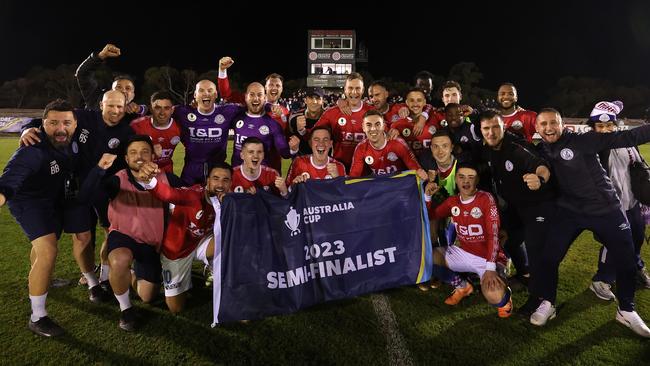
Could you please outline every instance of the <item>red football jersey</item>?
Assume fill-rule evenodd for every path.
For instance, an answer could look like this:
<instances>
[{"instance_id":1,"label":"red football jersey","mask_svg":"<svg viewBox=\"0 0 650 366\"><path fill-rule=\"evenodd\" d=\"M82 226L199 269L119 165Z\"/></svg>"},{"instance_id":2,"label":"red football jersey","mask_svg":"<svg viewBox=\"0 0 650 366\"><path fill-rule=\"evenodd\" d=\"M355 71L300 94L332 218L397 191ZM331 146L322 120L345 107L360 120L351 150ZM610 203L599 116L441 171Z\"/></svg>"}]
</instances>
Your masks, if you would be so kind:
<instances>
[{"instance_id":1,"label":"red football jersey","mask_svg":"<svg viewBox=\"0 0 650 366\"><path fill-rule=\"evenodd\" d=\"M307 174L309 179L331 179L332 177L327 170L326 164L321 166L316 165L313 160L311 154L300 156L294 159L287 175L287 186L291 185L294 179L298 176L303 174ZM328 163L336 163L339 176L345 176L345 168L342 163L338 162L334 158L328 157Z\"/></svg>"},{"instance_id":2,"label":"red football jersey","mask_svg":"<svg viewBox=\"0 0 650 366\"><path fill-rule=\"evenodd\" d=\"M522 136L529 142L532 142L533 136L536 131L535 126L537 113L533 111L530 111L522 109L518 109L515 113L508 115L503 115L504 125L506 129L512 132Z\"/></svg>"},{"instance_id":3,"label":"red football jersey","mask_svg":"<svg viewBox=\"0 0 650 366\"><path fill-rule=\"evenodd\" d=\"M355 150L352 165L350 171L350 177L360 177L368 174L370 169L374 175L383 175L390 174L408 169L416 170L421 168L413 153L402 139L398 138L393 140L387 140L382 148L376 150L367 139L358 144Z\"/></svg>"},{"instance_id":4,"label":"red football jersey","mask_svg":"<svg viewBox=\"0 0 650 366\"><path fill-rule=\"evenodd\" d=\"M435 134L438 128L434 123L427 121L421 134L417 136L413 133L413 120L409 117L399 120L391 125L391 128L397 129L400 133L400 135L406 142L416 156L420 156L424 151L424 153L428 152L431 144L432 135Z\"/></svg>"},{"instance_id":5,"label":"red football jersey","mask_svg":"<svg viewBox=\"0 0 650 366\"><path fill-rule=\"evenodd\" d=\"M325 126L331 129L334 141L334 158L343 163L347 168L351 165L354 152L358 143L365 139L365 134L362 127L363 121L363 117L367 111L374 108L363 103L360 109L352 112L350 116L343 114L338 106L326 110L314 127Z\"/></svg>"},{"instance_id":6,"label":"red football jersey","mask_svg":"<svg viewBox=\"0 0 650 366\"><path fill-rule=\"evenodd\" d=\"M429 217L438 219L450 217L456 225L457 237L463 250L486 259L489 262L496 262L499 249L499 240L498 238L500 223L499 215L495 200L490 193L482 191L478 191L475 196L466 202L462 201L459 194L448 198L434 209L429 209Z\"/></svg>"},{"instance_id":7,"label":"red football jersey","mask_svg":"<svg viewBox=\"0 0 650 366\"><path fill-rule=\"evenodd\" d=\"M384 120L387 125L390 126L395 122L399 120L400 119L399 114L399 110L403 107L407 107L406 104L402 103L397 104L397 103L389 106L389 108L387 112L383 114Z\"/></svg>"},{"instance_id":8,"label":"red football jersey","mask_svg":"<svg viewBox=\"0 0 650 366\"><path fill-rule=\"evenodd\" d=\"M196 185L189 187L173 188L166 184L159 181L151 191L154 196L164 202L172 203L175 205L168 219L161 251L167 258L172 260L185 257L191 253L203 238L213 230L215 215L214 209L211 202L206 199L204 186Z\"/></svg>"},{"instance_id":9,"label":"red football jersey","mask_svg":"<svg viewBox=\"0 0 650 366\"><path fill-rule=\"evenodd\" d=\"M144 116L132 121L130 127L138 134L151 136L153 145L160 145L162 148L162 156L154 158L154 161L162 171L166 172L173 173L173 163L172 159L174 151L180 141L181 131L180 126L171 118L169 125L165 127L157 127L153 125L153 120L151 116Z\"/></svg>"},{"instance_id":10,"label":"red football jersey","mask_svg":"<svg viewBox=\"0 0 650 366\"><path fill-rule=\"evenodd\" d=\"M232 183L232 191L241 193L246 191L249 188L254 186L257 190L261 189L279 195L281 194L275 185L275 179L281 175L274 169L261 165L258 175L254 177L250 177L244 174L242 165L233 168Z\"/></svg>"}]
</instances>

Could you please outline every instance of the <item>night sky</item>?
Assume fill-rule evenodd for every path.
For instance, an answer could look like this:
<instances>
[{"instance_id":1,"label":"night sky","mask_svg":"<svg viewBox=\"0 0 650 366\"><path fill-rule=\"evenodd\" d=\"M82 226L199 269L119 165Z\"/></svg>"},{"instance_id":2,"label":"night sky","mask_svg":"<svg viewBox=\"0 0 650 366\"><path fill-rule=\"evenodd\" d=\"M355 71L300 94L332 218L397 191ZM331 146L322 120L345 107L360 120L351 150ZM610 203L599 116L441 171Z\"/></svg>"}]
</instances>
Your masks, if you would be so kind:
<instances>
[{"instance_id":1,"label":"night sky","mask_svg":"<svg viewBox=\"0 0 650 366\"><path fill-rule=\"evenodd\" d=\"M239 2L240 6L213 1L205 5L194 2L181 2L186 6L136 5L134 1L121 6L114 2L96 2L103 10L91 12L86 8L89 2L58 8L52 4L37 5L28 1L11 1L0 4L0 82L22 76L33 66L53 67L63 63L79 63L93 50L99 50L109 41L121 47L123 56L113 64L113 70L130 73L141 79L145 69L150 66L170 65L176 68L192 68L200 72L216 68L219 56L230 55L236 60L233 71L240 71L245 81L259 79L271 72L279 72L289 79L306 77L307 29L356 29L359 40L365 41L369 52L369 71L376 77L389 77L410 82L414 72L424 69L446 76L451 66L462 61L475 62L484 76L479 86L494 90L501 81L511 81L518 86L522 105L539 104L547 98L546 93L560 77L570 75L608 79L620 86L650 85L650 1L609 1L547 2L536 4L503 1L475 6L468 1L454 2L454 6L431 2L434 9L425 11L419 4L402 2L398 8L380 5L350 7L344 2L302 2L297 5L274 1L275 7L253 7L251 2Z\"/></svg>"}]
</instances>

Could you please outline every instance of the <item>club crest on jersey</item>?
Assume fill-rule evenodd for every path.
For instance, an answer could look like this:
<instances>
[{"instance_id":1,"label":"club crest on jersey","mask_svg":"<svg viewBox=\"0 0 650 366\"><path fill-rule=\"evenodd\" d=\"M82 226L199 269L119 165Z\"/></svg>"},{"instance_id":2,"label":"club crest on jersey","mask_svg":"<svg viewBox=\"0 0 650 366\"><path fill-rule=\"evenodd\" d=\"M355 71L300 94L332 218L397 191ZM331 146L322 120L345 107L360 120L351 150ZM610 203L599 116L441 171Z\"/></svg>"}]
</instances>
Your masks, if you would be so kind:
<instances>
[{"instance_id":1,"label":"club crest on jersey","mask_svg":"<svg viewBox=\"0 0 650 366\"><path fill-rule=\"evenodd\" d=\"M569 161L567 160L572 160L574 156L574 154L572 150L568 148L565 148L561 150L560 155L562 158L563 159Z\"/></svg>"},{"instance_id":2,"label":"club crest on jersey","mask_svg":"<svg viewBox=\"0 0 650 366\"><path fill-rule=\"evenodd\" d=\"M345 126L347 122L347 121L344 117L340 117L338 120L338 124L341 126Z\"/></svg>"},{"instance_id":3,"label":"club crest on jersey","mask_svg":"<svg viewBox=\"0 0 650 366\"><path fill-rule=\"evenodd\" d=\"M225 121L225 117L221 114L217 114L215 118L215 123L220 124L221 124Z\"/></svg>"},{"instance_id":4,"label":"club crest on jersey","mask_svg":"<svg viewBox=\"0 0 650 366\"><path fill-rule=\"evenodd\" d=\"M180 142L180 138L179 136L175 136L171 138L170 142L172 145L176 145Z\"/></svg>"},{"instance_id":5,"label":"club crest on jersey","mask_svg":"<svg viewBox=\"0 0 650 366\"><path fill-rule=\"evenodd\" d=\"M203 210L199 210L196 214L195 216L196 220L200 220L203 215L204 211L203 213Z\"/></svg>"},{"instance_id":6,"label":"club crest on jersey","mask_svg":"<svg viewBox=\"0 0 650 366\"><path fill-rule=\"evenodd\" d=\"M239 193L243 193L244 191L243 187L241 186L238 186L234 187L233 191Z\"/></svg>"},{"instance_id":7,"label":"club crest on jersey","mask_svg":"<svg viewBox=\"0 0 650 366\"><path fill-rule=\"evenodd\" d=\"M387 156L387 158L389 161L393 161L393 162L397 160L398 159L397 155L393 152L389 152Z\"/></svg>"},{"instance_id":8,"label":"club crest on jersey","mask_svg":"<svg viewBox=\"0 0 650 366\"><path fill-rule=\"evenodd\" d=\"M510 160L506 160L505 165L505 169L510 172L513 170L514 166L513 164Z\"/></svg>"},{"instance_id":9,"label":"club crest on jersey","mask_svg":"<svg viewBox=\"0 0 650 366\"><path fill-rule=\"evenodd\" d=\"M451 210L452 215L455 216L459 216L460 212L460 208L457 206L453 206Z\"/></svg>"},{"instance_id":10,"label":"club crest on jersey","mask_svg":"<svg viewBox=\"0 0 650 366\"><path fill-rule=\"evenodd\" d=\"M402 135L405 137L409 137L411 134L411 130L409 128L405 128L404 130L403 128Z\"/></svg>"},{"instance_id":11,"label":"club crest on jersey","mask_svg":"<svg viewBox=\"0 0 650 366\"><path fill-rule=\"evenodd\" d=\"M244 121L242 120L240 120L236 122L236 128L242 128L244 124Z\"/></svg>"},{"instance_id":12,"label":"club crest on jersey","mask_svg":"<svg viewBox=\"0 0 650 366\"><path fill-rule=\"evenodd\" d=\"M197 117L194 113L188 113L187 117L188 121L192 122L196 121Z\"/></svg>"},{"instance_id":13,"label":"club crest on jersey","mask_svg":"<svg viewBox=\"0 0 650 366\"><path fill-rule=\"evenodd\" d=\"M511 127L517 130L521 129L523 127L523 123L519 120L515 120L511 125Z\"/></svg>"},{"instance_id":14,"label":"club crest on jersey","mask_svg":"<svg viewBox=\"0 0 650 366\"><path fill-rule=\"evenodd\" d=\"M71 144L71 148L73 153L76 154L77 154L79 149L78 146L77 142L75 141L74 140Z\"/></svg>"},{"instance_id":15,"label":"club crest on jersey","mask_svg":"<svg viewBox=\"0 0 650 366\"><path fill-rule=\"evenodd\" d=\"M391 123L394 122L395 122L400 119L399 115L397 113L395 116L394 114L391 118Z\"/></svg>"},{"instance_id":16,"label":"club crest on jersey","mask_svg":"<svg viewBox=\"0 0 650 366\"><path fill-rule=\"evenodd\" d=\"M473 218L477 219L481 217L482 216L482 212L479 207L473 207L470 212L470 214Z\"/></svg>"},{"instance_id":17,"label":"club crest on jersey","mask_svg":"<svg viewBox=\"0 0 650 366\"><path fill-rule=\"evenodd\" d=\"M120 144L120 140L117 138L111 138L108 142L108 146L110 149L114 149L118 147Z\"/></svg>"},{"instance_id":18,"label":"club crest on jersey","mask_svg":"<svg viewBox=\"0 0 650 366\"><path fill-rule=\"evenodd\" d=\"M259 129L258 128L260 134L264 135L268 135L269 133L269 127L267 126L260 126Z\"/></svg>"},{"instance_id":19,"label":"club crest on jersey","mask_svg":"<svg viewBox=\"0 0 650 366\"><path fill-rule=\"evenodd\" d=\"M371 165L374 163L374 160L372 156L366 156L364 160L366 164Z\"/></svg>"},{"instance_id":20,"label":"club crest on jersey","mask_svg":"<svg viewBox=\"0 0 650 366\"><path fill-rule=\"evenodd\" d=\"M428 129L429 133L432 135L436 133L437 131L436 127L434 126L430 126Z\"/></svg>"}]
</instances>

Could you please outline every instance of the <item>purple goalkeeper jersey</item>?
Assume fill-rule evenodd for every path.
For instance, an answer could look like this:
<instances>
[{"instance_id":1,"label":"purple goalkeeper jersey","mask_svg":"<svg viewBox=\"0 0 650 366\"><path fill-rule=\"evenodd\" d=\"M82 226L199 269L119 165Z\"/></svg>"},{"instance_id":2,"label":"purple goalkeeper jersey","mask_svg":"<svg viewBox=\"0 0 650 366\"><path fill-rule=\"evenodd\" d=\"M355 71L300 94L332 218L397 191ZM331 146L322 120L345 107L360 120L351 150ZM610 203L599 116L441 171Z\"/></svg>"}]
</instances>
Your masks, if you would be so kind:
<instances>
[{"instance_id":1,"label":"purple goalkeeper jersey","mask_svg":"<svg viewBox=\"0 0 650 366\"><path fill-rule=\"evenodd\" d=\"M291 156L289 147L285 136L279 124L272 118L266 114L262 115L252 115L246 112L241 112L233 120L233 127L235 134L235 140L232 161L232 166L237 166L243 163L240 154L243 143L248 137L257 137L263 142L265 155L263 164L268 166L269 160L269 151L273 145L283 158L290 158Z\"/></svg>"},{"instance_id":2,"label":"purple goalkeeper jersey","mask_svg":"<svg viewBox=\"0 0 650 366\"><path fill-rule=\"evenodd\" d=\"M172 117L181 124L181 141L185 148L185 164L189 164L221 162L225 161L227 153L226 150L227 146L229 129L231 128L233 119L237 114L246 108L238 104L225 104L221 105L216 105L213 111L208 114L204 114L189 106L176 106Z\"/></svg>"}]
</instances>

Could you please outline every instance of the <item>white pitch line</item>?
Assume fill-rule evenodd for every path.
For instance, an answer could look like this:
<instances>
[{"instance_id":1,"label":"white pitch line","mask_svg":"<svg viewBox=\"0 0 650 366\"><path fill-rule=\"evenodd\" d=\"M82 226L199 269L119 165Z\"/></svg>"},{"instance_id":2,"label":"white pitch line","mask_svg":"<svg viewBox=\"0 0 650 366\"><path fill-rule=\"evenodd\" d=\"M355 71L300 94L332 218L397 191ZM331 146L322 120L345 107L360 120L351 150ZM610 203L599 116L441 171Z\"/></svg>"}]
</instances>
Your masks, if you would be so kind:
<instances>
[{"instance_id":1,"label":"white pitch line","mask_svg":"<svg viewBox=\"0 0 650 366\"><path fill-rule=\"evenodd\" d=\"M372 305L379 320L379 324L382 332L386 338L389 358L389 365L401 365L412 366L413 362L410 353L400 332L399 331L395 315L391 308L388 298L382 294L371 294Z\"/></svg>"}]
</instances>

